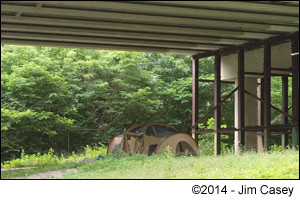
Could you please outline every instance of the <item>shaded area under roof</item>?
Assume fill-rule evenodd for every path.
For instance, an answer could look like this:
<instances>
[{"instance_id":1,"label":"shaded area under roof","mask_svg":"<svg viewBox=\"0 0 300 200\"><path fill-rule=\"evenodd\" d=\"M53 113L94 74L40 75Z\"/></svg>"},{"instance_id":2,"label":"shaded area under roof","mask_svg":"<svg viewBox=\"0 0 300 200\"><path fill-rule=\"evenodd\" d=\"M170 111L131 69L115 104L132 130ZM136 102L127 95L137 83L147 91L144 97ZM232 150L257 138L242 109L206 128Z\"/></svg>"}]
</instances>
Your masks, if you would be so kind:
<instances>
[{"instance_id":1,"label":"shaded area under roof","mask_svg":"<svg viewBox=\"0 0 300 200\"><path fill-rule=\"evenodd\" d=\"M103 2L87 1L1 1L1 44L39 45L44 46L72 47L98 49L137 51L181 53L191 55L209 52L250 42L256 42L269 38L293 33L299 31L299 1L263 1L259 2L231 1L129 1L116 2L108 1Z\"/></svg>"}]
</instances>

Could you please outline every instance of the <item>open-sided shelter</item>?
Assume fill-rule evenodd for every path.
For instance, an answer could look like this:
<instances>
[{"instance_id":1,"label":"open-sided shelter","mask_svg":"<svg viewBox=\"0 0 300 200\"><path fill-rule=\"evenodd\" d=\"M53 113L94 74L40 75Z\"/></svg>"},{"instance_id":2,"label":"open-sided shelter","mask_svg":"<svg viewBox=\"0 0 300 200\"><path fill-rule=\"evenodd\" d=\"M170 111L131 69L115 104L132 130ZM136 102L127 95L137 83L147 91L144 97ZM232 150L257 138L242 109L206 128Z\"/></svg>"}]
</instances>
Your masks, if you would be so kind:
<instances>
[{"instance_id":1,"label":"open-sided shelter","mask_svg":"<svg viewBox=\"0 0 300 200\"><path fill-rule=\"evenodd\" d=\"M288 134L292 134L291 143L293 147L299 147L299 1L131 1L113 2L71 1L1 1L1 44L11 44L84 48L135 51L181 53L192 56L193 80L192 127L193 137L197 140L197 135L207 132L215 132L215 153L220 155L220 137L223 132L235 134L235 149L237 154L241 146L247 149L266 150L270 149L270 138L272 134L282 134L283 147L287 145ZM212 81L214 85L214 107L205 115L199 118L199 109L198 105L199 95L199 81ZM221 119L221 105L227 98L235 93L235 126L224 129L220 129ZM215 58L215 80L199 80L198 75L199 59L212 56ZM277 108L271 104L271 76L282 76L282 109ZM211 130L198 130L197 125L205 120L213 112L215 117L215 128ZM221 83L232 83L236 85L235 89L222 99L220 91ZM272 125L271 108L281 113L282 125ZM288 78L292 79L292 105L288 105ZM288 113L289 107L292 111L292 115Z\"/></svg>"}]
</instances>

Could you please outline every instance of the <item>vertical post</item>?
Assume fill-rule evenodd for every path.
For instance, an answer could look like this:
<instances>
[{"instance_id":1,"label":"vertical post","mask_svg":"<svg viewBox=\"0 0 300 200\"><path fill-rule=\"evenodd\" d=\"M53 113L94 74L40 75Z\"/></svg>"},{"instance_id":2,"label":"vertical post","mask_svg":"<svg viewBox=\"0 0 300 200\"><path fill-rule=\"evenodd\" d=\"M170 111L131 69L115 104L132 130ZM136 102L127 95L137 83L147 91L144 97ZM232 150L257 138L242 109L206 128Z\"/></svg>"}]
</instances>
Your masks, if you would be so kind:
<instances>
[{"instance_id":1,"label":"vertical post","mask_svg":"<svg viewBox=\"0 0 300 200\"><path fill-rule=\"evenodd\" d=\"M198 114L199 110L198 106L199 88L199 60L196 58L192 58L192 125L194 126L198 120ZM195 140L198 147L198 136L196 132L198 130L198 126L196 126L196 127L192 129L192 136Z\"/></svg>"},{"instance_id":2,"label":"vertical post","mask_svg":"<svg viewBox=\"0 0 300 200\"><path fill-rule=\"evenodd\" d=\"M239 128L238 135L238 145L237 145L239 149L236 149L236 154L239 153L240 149L244 147L245 143L245 133L243 129L245 126L245 92L244 94L245 88L245 77L244 70L245 66L244 59L244 49L241 48L238 53L238 88L239 86L238 95L238 130Z\"/></svg>"},{"instance_id":3,"label":"vertical post","mask_svg":"<svg viewBox=\"0 0 300 200\"><path fill-rule=\"evenodd\" d=\"M286 113L288 113L288 77L286 76L282 76L282 110ZM282 148L285 149L287 147L288 143L288 135L287 133L283 133L282 136ZM284 115L282 115L282 124L288 124L288 117Z\"/></svg>"},{"instance_id":4,"label":"vertical post","mask_svg":"<svg viewBox=\"0 0 300 200\"><path fill-rule=\"evenodd\" d=\"M292 58L292 104L293 108L292 113L292 122L293 126L292 131L292 144L293 148L298 148L299 146L299 54L297 55L293 55ZM293 35L291 43L292 43L292 53L296 53L299 52L299 33Z\"/></svg>"},{"instance_id":5,"label":"vertical post","mask_svg":"<svg viewBox=\"0 0 300 200\"><path fill-rule=\"evenodd\" d=\"M214 67L214 104L215 106L220 103L221 99L221 58L220 54L216 54L215 56ZM214 135L214 149L215 155L219 155L221 152L221 134L218 130ZM214 115L215 123L214 127L216 131L217 130L221 128L221 106L216 109L215 108Z\"/></svg>"},{"instance_id":6,"label":"vertical post","mask_svg":"<svg viewBox=\"0 0 300 200\"><path fill-rule=\"evenodd\" d=\"M263 104L261 101L258 101L258 126L263 126L264 124L264 120L263 122L264 117L264 113ZM263 91L264 85L264 79L262 78L258 78L258 98L263 99L264 99L264 95ZM259 132L257 135L257 151L259 152L263 152L263 132Z\"/></svg>"},{"instance_id":7,"label":"vertical post","mask_svg":"<svg viewBox=\"0 0 300 200\"><path fill-rule=\"evenodd\" d=\"M264 148L265 150L269 150L270 148L270 139L271 135L270 131L271 119L271 105L270 107L271 101L271 46L269 42L266 42L264 46L264 86L263 90L264 94L264 100L263 98L264 108Z\"/></svg>"}]
</instances>

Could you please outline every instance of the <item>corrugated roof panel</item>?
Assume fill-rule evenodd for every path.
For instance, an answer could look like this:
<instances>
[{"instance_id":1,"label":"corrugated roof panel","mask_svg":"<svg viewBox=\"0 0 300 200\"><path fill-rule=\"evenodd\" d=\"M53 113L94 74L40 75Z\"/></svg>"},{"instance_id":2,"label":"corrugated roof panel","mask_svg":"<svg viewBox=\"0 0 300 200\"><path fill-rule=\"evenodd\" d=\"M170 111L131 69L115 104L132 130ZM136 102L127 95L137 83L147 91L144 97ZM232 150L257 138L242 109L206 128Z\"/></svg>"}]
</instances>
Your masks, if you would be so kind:
<instances>
[{"instance_id":1,"label":"corrugated roof panel","mask_svg":"<svg viewBox=\"0 0 300 200\"><path fill-rule=\"evenodd\" d=\"M104 49L109 49L138 51L176 52L188 54L196 54L246 43L265 39L299 31L299 4L291 2L277 3L266 1L262 2L200 1L149 1L129 2L61 1L1 1L1 43L61 46Z\"/></svg>"}]
</instances>

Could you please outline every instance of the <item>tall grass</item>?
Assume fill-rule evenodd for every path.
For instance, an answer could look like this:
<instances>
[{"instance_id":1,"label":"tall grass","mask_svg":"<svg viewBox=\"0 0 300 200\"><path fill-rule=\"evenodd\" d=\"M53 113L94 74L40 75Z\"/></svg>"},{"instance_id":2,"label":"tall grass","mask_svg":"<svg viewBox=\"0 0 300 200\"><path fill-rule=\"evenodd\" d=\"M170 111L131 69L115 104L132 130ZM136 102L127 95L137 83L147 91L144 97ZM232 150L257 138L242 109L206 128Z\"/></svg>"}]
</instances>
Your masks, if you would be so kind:
<instances>
[{"instance_id":1,"label":"tall grass","mask_svg":"<svg viewBox=\"0 0 300 200\"><path fill-rule=\"evenodd\" d=\"M58 155L56 155L53 149L49 149L49 150L47 154L41 154L39 153L28 155L22 150L21 157L10 161L6 161L2 163L1 164L1 169L5 168L10 169L8 168L25 167L34 167L48 165L52 165L63 164L69 162L78 162L83 159L87 157L90 158L95 158L99 155L105 156L106 155L106 151L107 147L100 143L91 147L88 145L85 147L83 152L82 153L78 153L72 152L72 154L68 156L62 155L64 154Z\"/></svg>"},{"instance_id":2,"label":"tall grass","mask_svg":"<svg viewBox=\"0 0 300 200\"><path fill-rule=\"evenodd\" d=\"M262 153L247 152L237 156L232 154L217 156L207 156L203 155L197 156L186 156L174 157L165 152L161 155L145 156L147 155L123 156L117 158L113 156L107 156L105 160L98 161L93 163L87 163L78 167L79 172L75 174L65 176L65 178L74 179L82 178L87 179L299 179L299 151L287 150L285 151L278 151Z\"/></svg>"},{"instance_id":3,"label":"tall grass","mask_svg":"<svg viewBox=\"0 0 300 200\"><path fill-rule=\"evenodd\" d=\"M150 156L139 154L132 156L128 155L123 152L119 152L114 155L106 155L105 159L89 163L79 162L81 163L75 163L87 157L94 158L99 155L105 156L106 152L106 147L101 144L93 147L86 146L85 150L80 154L73 153L70 157L57 156L54 151L50 149L48 154L39 154L27 155L23 153L21 158L6 162L1 164L1 168L5 168L33 166L37 168L33 169L17 171L12 171L1 173L1 178L25 177L40 172L45 172L51 170L61 170L69 168L77 168L78 173L66 175L64 178L75 179L172 179L265 179L299 179L299 151L288 149L283 151L281 146L272 146L271 151L263 153L248 152L244 152L239 155L235 155L231 149L219 156L213 156L207 151L208 155L202 154L195 156L185 156L173 157L169 148L162 151L160 155L154 155ZM65 164L68 161L74 164Z\"/></svg>"}]
</instances>

